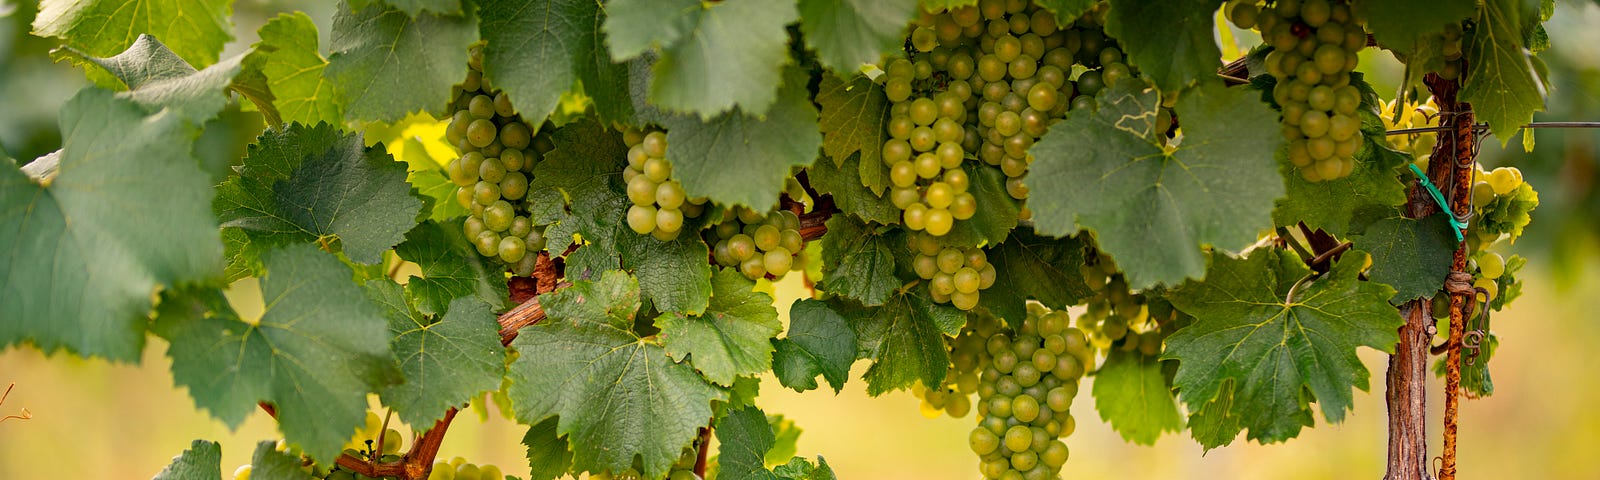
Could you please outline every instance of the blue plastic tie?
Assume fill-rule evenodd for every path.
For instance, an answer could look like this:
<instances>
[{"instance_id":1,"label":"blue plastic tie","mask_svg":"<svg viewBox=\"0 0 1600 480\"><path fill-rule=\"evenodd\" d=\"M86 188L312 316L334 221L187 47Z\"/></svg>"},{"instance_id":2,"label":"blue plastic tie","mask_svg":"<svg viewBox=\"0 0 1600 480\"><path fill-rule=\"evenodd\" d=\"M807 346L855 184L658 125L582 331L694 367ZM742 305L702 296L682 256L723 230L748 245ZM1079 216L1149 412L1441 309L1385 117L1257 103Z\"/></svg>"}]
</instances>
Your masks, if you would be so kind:
<instances>
[{"instance_id":1,"label":"blue plastic tie","mask_svg":"<svg viewBox=\"0 0 1600 480\"><path fill-rule=\"evenodd\" d=\"M1421 170L1421 169L1412 163L1409 167L1436 202L1443 211L1448 212L1453 211L1442 193ZM1453 215L1447 215L1458 243L1464 241L1463 231L1468 228Z\"/></svg>"}]
</instances>

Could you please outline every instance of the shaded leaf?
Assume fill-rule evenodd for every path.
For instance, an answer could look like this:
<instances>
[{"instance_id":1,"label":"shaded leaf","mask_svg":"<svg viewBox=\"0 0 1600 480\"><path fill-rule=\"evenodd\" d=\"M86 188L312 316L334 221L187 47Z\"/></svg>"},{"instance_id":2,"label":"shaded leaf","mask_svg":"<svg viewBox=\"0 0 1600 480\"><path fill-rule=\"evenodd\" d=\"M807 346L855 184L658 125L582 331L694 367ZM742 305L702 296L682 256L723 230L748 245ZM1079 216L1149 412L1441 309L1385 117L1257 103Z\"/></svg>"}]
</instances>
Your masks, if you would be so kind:
<instances>
[{"instance_id":1,"label":"shaded leaf","mask_svg":"<svg viewBox=\"0 0 1600 480\"><path fill-rule=\"evenodd\" d=\"M1030 228L1019 228L1013 232L1011 238L986 252L989 263L994 266L997 273L995 283L980 296L980 305L1001 318L1020 319L1026 316L1026 300L1033 299L1052 309L1065 309L1095 294L1083 280L1081 270L1084 264L1084 242L1077 237L1058 239L1039 236Z\"/></svg>"},{"instance_id":2,"label":"shaded leaf","mask_svg":"<svg viewBox=\"0 0 1600 480\"><path fill-rule=\"evenodd\" d=\"M797 391L804 391L817 388L816 376L820 374L837 393L841 391L856 357L856 341L854 333L843 316L832 310L827 303L810 299L802 299L795 302L789 310L790 325L787 337L773 341L775 348L772 369L781 384Z\"/></svg>"},{"instance_id":3,"label":"shaded leaf","mask_svg":"<svg viewBox=\"0 0 1600 480\"><path fill-rule=\"evenodd\" d=\"M1120 45L1134 65L1144 74L1149 76L1162 91L1178 91L1198 79L1209 78L1222 67L1221 52L1213 33L1215 29L1215 14L1222 0L1195 0L1176 2L1153 2L1138 0L1112 0L1105 21L1106 33L1120 41Z\"/></svg>"},{"instance_id":4,"label":"shaded leaf","mask_svg":"<svg viewBox=\"0 0 1600 480\"><path fill-rule=\"evenodd\" d=\"M479 14L481 19L480 34L486 41L483 61L486 79L510 95L524 118L543 119L556 110L562 94L571 91L579 80L603 119L625 120L633 113L627 97L628 73L626 65L613 61L606 49L606 35L601 28L607 16L600 2L592 0L543 0L536 2L517 0L491 0L482 2Z\"/></svg>"},{"instance_id":5,"label":"shaded leaf","mask_svg":"<svg viewBox=\"0 0 1600 480\"><path fill-rule=\"evenodd\" d=\"M887 225L900 223L902 211L885 196L873 193L858 176L861 153L852 153L838 166L825 162L818 162L807 168L806 173L809 184L817 193L831 196L841 212L855 216L867 221Z\"/></svg>"},{"instance_id":6,"label":"shaded leaf","mask_svg":"<svg viewBox=\"0 0 1600 480\"><path fill-rule=\"evenodd\" d=\"M906 27L917 14L917 0L800 0L799 8L802 19L800 27L808 47L816 51L819 62L839 75L851 75L857 73L862 65L879 63L883 56L903 47L906 34Z\"/></svg>"},{"instance_id":7,"label":"shaded leaf","mask_svg":"<svg viewBox=\"0 0 1600 480\"><path fill-rule=\"evenodd\" d=\"M666 154L673 167L673 178L678 179L690 197L706 197L717 203L730 206L741 205L764 211L775 205L792 168L810 165L818 156L822 136L816 130L817 110L808 98L805 73L798 69L787 69L778 99L761 119L742 109L701 122L691 117L672 117L666 121L669 148ZM724 8L731 5L755 4L760 2L748 1L720 4Z\"/></svg>"},{"instance_id":8,"label":"shaded leaf","mask_svg":"<svg viewBox=\"0 0 1600 480\"><path fill-rule=\"evenodd\" d=\"M854 175L842 172L835 177L853 177L875 195L882 195L889 184L886 170L882 160L882 145L887 139L886 125L891 104L887 100L882 87L865 76L855 76L848 83L833 75L822 75L815 102L820 106L818 122L823 138L823 151L840 170L844 169L848 160L858 153ZM898 214L893 221L879 221L887 224L898 220Z\"/></svg>"},{"instance_id":9,"label":"shaded leaf","mask_svg":"<svg viewBox=\"0 0 1600 480\"><path fill-rule=\"evenodd\" d=\"M766 115L775 102L783 102L778 86L787 82L783 66L790 63L786 25L800 19L793 0L753 0L713 3L690 1L622 0L608 3L604 28L609 35L613 60L635 58L653 46L662 51L654 67L649 100L665 109L694 113L710 118L739 107L743 113L757 116Z\"/></svg>"},{"instance_id":10,"label":"shaded leaf","mask_svg":"<svg viewBox=\"0 0 1600 480\"><path fill-rule=\"evenodd\" d=\"M452 301L459 298L470 297L486 304L489 310L498 311L504 309L508 295L504 270L477 253L456 222L444 224L427 220L405 234L406 241L395 247L395 252L400 258L417 264L421 270L422 276L412 275L404 287L407 301L423 314L432 315L443 313Z\"/></svg>"},{"instance_id":11,"label":"shaded leaf","mask_svg":"<svg viewBox=\"0 0 1600 480\"><path fill-rule=\"evenodd\" d=\"M465 78L467 70L468 46L479 40L476 16L444 16L424 12L413 17L401 11L387 9L377 5L354 11L342 2L332 27L329 62L325 71L327 78L340 87L338 103L347 120L373 120L395 123L411 112L422 110L443 118L443 110L451 100L451 87Z\"/></svg>"},{"instance_id":12,"label":"shaded leaf","mask_svg":"<svg viewBox=\"0 0 1600 480\"><path fill-rule=\"evenodd\" d=\"M556 434L557 420L552 417L530 428L521 442L527 447L527 457L531 471L528 480L554 480L566 474L571 467L572 455L566 437Z\"/></svg>"},{"instance_id":13,"label":"shaded leaf","mask_svg":"<svg viewBox=\"0 0 1600 480\"><path fill-rule=\"evenodd\" d=\"M202 440L194 440L191 444L190 448L175 456L172 463L154 476L152 480L176 480L221 479L220 463L221 459L221 448L217 442Z\"/></svg>"},{"instance_id":14,"label":"shaded leaf","mask_svg":"<svg viewBox=\"0 0 1600 480\"><path fill-rule=\"evenodd\" d=\"M1397 291L1390 302L1397 305L1421 297L1430 296L1441 288L1451 266L1451 258L1456 246L1446 214L1441 213L1416 220L1397 217L1378 221L1365 229L1365 233L1354 242L1357 249L1371 252L1373 265L1369 273L1371 280L1391 286Z\"/></svg>"},{"instance_id":15,"label":"shaded leaf","mask_svg":"<svg viewBox=\"0 0 1600 480\"><path fill-rule=\"evenodd\" d=\"M39 11L32 24L34 35L61 38L67 45L88 55L101 56L113 55L129 47L142 35L147 34L171 43L176 54L192 64L209 65L216 62L225 44L233 39L229 19L231 9L229 0L171 0L158 2L127 0L45 0L40 2Z\"/></svg>"},{"instance_id":16,"label":"shaded leaf","mask_svg":"<svg viewBox=\"0 0 1600 480\"><path fill-rule=\"evenodd\" d=\"M893 242L880 232L850 216L836 214L825 223L829 233L822 238L823 278L818 287L826 291L856 300L868 306L880 305L886 302L903 283L896 277L894 248L904 248L903 242Z\"/></svg>"},{"instance_id":17,"label":"shaded leaf","mask_svg":"<svg viewBox=\"0 0 1600 480\"><path fill-rule=\"evenodd\" d=\"M1477 118L1488 122L1491 133L1506 146L1522 126L1532 121L1534 112L1545 110L1546 86L1522 40L1523 24L1521 2L1517 0L1485 0L1475 17L1476 28L1464 38L1463 54L1467 67L1458 100L1471 104Z\"/></svg>"}]
</instances>

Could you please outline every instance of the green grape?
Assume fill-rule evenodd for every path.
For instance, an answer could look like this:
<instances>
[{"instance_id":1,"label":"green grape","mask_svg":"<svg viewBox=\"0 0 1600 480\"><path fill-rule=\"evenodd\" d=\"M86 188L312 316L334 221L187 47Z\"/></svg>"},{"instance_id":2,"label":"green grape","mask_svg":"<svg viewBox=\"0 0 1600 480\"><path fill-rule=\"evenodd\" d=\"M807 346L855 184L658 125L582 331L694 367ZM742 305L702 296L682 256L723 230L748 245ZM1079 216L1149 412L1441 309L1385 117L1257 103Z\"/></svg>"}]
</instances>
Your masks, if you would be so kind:
<instances>
[{"instance_id":1,"label":"green grape","mask_svg":"<svg viewBox=\"0 0 1600 480\"><path fill-rule=\"evenodd\" d=\"M466 139L473 147L482 148L486 147L495 140L497 133L497 129L493 122L489 120L480 118L471 122L468 126Z\"/></svg>"},{"instance_id":2,"label":"green grape","mask_svg":"<svg viewBox=\"0 0 1600 480\"><path fill-rule=\"evenodd\" d=\"M742 262L755 256L756 248L754 241L750 236L743 234L737 234L729 238L728 242L730 255L736 260Z\"/></svg>"},{"instance_id":3,"label":"green grape","mask_svg":"<svg viewBox=\"0 0 1600 480\"><path fill-rule=\"evenodd\" d=\"M925 279L932 279L939 272L934 258L929 256L922 255L918 255L913 264L913 269L920 278Z\"/></svg>"},{"instance_id":4,"label":"green grape","mask_svg":"<svg viewBox=\"0 0 1600 480\"><path fill-rule=\"evenodd\" d=\"M653 206L643 205L634 205L629 208L627 215L627 221L630 228L637 233L642 235L651 233L656 228L657 212Z\"/></svg>"},{"instance_id":5,"label":"green grape","mask_svg":"<svg viewBox=\"0 0 1600 480\"><path fill-rule=\"evenodd\" d=\"M657 210L655 225L658 231L669 233L674 233L680 231L684 220L682 212L680 210L663 207Z\"/></svg>"},{"instance_id":6,"label":"green grape","mask_svg":"<svg viewBox=\"0 0 1600 480\"><path fill-rule=\"evenodd\" d=\"M756 247L763 251L771 251L779 247L782 239L781 232L779 229L771 225L762 225L757 227L752 237Z\"/></svg>"},{"instance_id":7,"label":"green grape","mask_svg":"<svg viewBox=\"0 0 1600 480\"><path fill-rule=\"evenodd\" d=\"M470 152L463 155L448 166L448 172L452 182L459 187L466 187L471 186L478 182L478 177L484 158L479 152Z\"/></svg>"},{"instance_id":8,"label":"green grape","mask_svg":"<svg viewBox=\"0 0 1600 480\"><path fill-rule=\"evenodd\" d=\"M946 248L939 252L936 260L939 270L947 274L953 274L961 268L965 261L965 257L960 250L953 248Z\"/></svg>"},{"instance_id":9,"label":"green grape","mask_svg":"<svg viewBox=\"0 0 1600 480\"><path fill-rule=\"evenodd\" d=\"M767 251L764 256L763 264L766 271L775 277L782 277L789 271L792 265L792 254L784 248L779 247L773 250Z\"/></svg>"},{"instance_id":10,"label":"green grape","mask_svg":"<svg viewBox=\"0 0 1600 480\"><path fill-rule=\"evenodd\" d=\"M1492 279L1498 279L1505 273L1505 260L1500 254L1492 252L1484 252L1477 258L1477 262L1480 274L1483 278Z\"/></svg>"},{"instance_id":11,"label":"green grape","mask_svg":"<svg viewBox=\"0 0 1600 480\"><path fill-rule=\"evenodd\" d=\"M524 256L526 252L526 244L523 238L516 236L506 236L501 239L498 247L500 259L509 264L513 264L521 260Z\"/></svg>"},{"instance_id":12,"label":"green grape","mask_svg":"<svg viewBox=\"0 0 1600 480\"><path fill-rule=\"evenodd\" d=\"M937 118L938 112L938 107L934 101L926 97L922 97L912 101L910 111L910 117L917 126L925 126L932 125Z\"/></svg>"},{"instance_id":13,"label":"green grape","mask_svg":"<svg viewBox=\"0 0 1600 480\"><path fill-rule=\"evenodd\" d=\"M494 203L486 207L484 212L483 219L484 226L489 230L496 232L504 232L510 228L515 217L515 213L510 203L504 200L496 200Z\"/></svg>"},{"instance_id":14,"label":"green grape","mask_svg":"<svg viewBox=\"0 0 1600 480\"><path fill-rule=\"evenodd\" d=\"M387 429L385 432L381 452L385 454L393 454L399 451L403 439L398 431L394 429Z\"/></svg>"},{"instance_id":15,"label":"green grape","mask_svg":"<svg viewBox=\"0 0 1600 480\"><path fill-rule=\"evenodd\" d=\"M495 113L495 108L493 99L486 95L476 95L470 99L469 105L467 110L471 116L477 119L489 119L493 117Z\"/></svg>"},{"instance_id":16,"label":"green grape","mask_svg":"<svg viewBox=\"0 0 1600 480\"><path fill-rule=\"evenodd\" d=\"M526 196L528 188L528 182L525 176L520 172L512 172L506 174L499 184L500 191L503 198L513 200L520 200Z\"/></svg>"},{"instance_id":17,"label":"green grape","mask_svg":"<svg viewBox=\"0 0 1600 480\"><path fill-rule=\"evenodd\" d=\"M658 184L652 181L644 175L634 176L628 183L626 189L627 195L632 203L637 206L650 206L656 201L658 188Z\"/></svg>"},{"instance_id":18,"label":"green grape","mask_svg":"<svg viewBox=\"0 0 1600 480\"><path fill-rule=\"evenodd\" d=\"M670 163L659 157L651 157L645 161L645 168L642 170L644 177L657 184L664 182L670 177L672 170Z\"/></svg>"},{"instance_id":19,"label":"green grape","mask_svg":"<svg viewBox=\"0 0 1600 480\"><path fill-rule=\"evenodd\" d=\"M766 274L765 265L763 256L755 256L740 263L740 271L748 278L752 280L757 280L763 278Z\"/></svg>"},{"instance_id":20,"label":"green grape","mask_svg":"<svg viewBox=\"0 0 1600 480\"><path fill-rule=\"evenodd\" d=\"M958 292L970 294L978 292L980 281L979 276L977 271L969 267L963 267L953 274L953 282L954 290Z\"/></svg>"},{"instance_id":21,"label":"green grape","mask_svg":"<svg viewBox=\"0 0 1600 480\"><path fill-rule=\"evenodd\" d=\"M508 149L519 149L527 148L530 144L532 139L532 135L527 126L520 122L511 122L504 126L500 132L500 139L503 145Z\"/></svg>"},{"instance_id":22,"label":"green grape","mask_svg":"<svg viewBox=\"0 0 1600 480\"><path fill-rule=\"evenodd\" d=\"M664 158L667 146L667 138L665 132L653 131L646 134L641 141L640 145L647 156L655 158Z\"/></svg>"}]
</instances>

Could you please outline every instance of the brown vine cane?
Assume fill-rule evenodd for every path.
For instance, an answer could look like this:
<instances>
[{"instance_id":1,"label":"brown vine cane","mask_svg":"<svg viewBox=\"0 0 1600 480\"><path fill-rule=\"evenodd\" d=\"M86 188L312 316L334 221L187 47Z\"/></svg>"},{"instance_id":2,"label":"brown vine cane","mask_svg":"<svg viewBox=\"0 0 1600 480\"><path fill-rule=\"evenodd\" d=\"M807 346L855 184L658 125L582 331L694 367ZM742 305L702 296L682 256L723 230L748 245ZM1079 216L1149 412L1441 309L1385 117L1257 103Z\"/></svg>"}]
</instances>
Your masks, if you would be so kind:
<instances>
[{"instance_id":1,"label":"brown vine cane","mask_svg":"<svg viewBox=\"0 0 1600 480\"><path fill-rule=\"evenodd\" d=\"M1477 151L1477 138L1474 131L1474 116L1471 105L1457 101L1460 80L1446 80L1435 74L1429 74L1423 79L1441 111L1441 126L1448 128L1440 132L1440 140L1435 146L1430 158L1450 160L1430 163L1429 176L1436 180L1448 180L1450 205L1448 213L1459 218L1467 217L1471 210L1470 195ZM1456 476L1456 455L1460 394L1460 366L1466 313L1476 291L1453 288L1450 292L1450 322L1449 339L1446 345L1446 379L1443 430L1444 445L1439 475L1440 480L1453 480ZM1453 253L1451 272L1463 272L1467 271L1466 244L1462 241Z\"/></svg>"}]
</instances>

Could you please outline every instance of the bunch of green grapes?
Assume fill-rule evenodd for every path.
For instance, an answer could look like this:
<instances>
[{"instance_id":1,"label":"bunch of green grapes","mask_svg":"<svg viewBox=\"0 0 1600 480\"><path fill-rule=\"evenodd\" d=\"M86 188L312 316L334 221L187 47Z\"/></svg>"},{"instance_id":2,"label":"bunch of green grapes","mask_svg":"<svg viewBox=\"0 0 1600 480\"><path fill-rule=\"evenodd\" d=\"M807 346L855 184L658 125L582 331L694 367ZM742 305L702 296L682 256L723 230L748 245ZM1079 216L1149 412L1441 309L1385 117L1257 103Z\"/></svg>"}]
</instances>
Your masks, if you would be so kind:
<instances>
[{"instance_id":1,"label":"bunch of green grapes","mask_svg":"<svg viewBox=\"0 0 1600 480\"><path fill-rule=\"evenodd\" d=\"M713 261L720 266L738 268L743 275L752 280L770 277L776 281L792 270L803 270L803 251L805 242L799 231L800 225L798 216L793 212L781 209L765 214L743 207L724 211L724 220L707 231L705 241L712 246Z\"/></svg>"},{"instance_id":2,"label":"bunch of green grapes","mask_svg":"<svg viewBox=\"0 0 1600 480\"><path fill-rule=\"evenodd\" d=\"M668 241L676 239L681 232L685 219L699 217L705 209L706 198L687 198L679 181L671 177L672 165L665 157L667 142L666 134L660 131L642 132L630 129L624 132L624 139L629 148L628 165L623 174L627 195L632 203L626 217L629 228L641 235L648 234L659 240Z\"/></svg>"},{"instance_id":3,"label":"bunch of green grapes","mask_svg":"<svg viewBox=\"0 0 1600 480\"><path fill-rule=\"evenodd\" d=\"M1069 409L1078 392L1079 382L1094 355L1083 332L1069 326L1070 318L1065 312L1051 311L1036 303L1030 303L1027 318L1012 330L995 333L984 343L989 360L980 377L978 410L980 423L969 435L969 445L980 458L980 473L987 479L1022 479L1055 478L1070 454L1067 446L1060 439L1071 435L1077 427Z\"/></svg>"},{"instance_id":4,"label":"bunch of green grapes","mask_svg":"<svg viewBox=\"0 0 1600 480\"><path fill-rule=\"evenodd\" d=\"M1118 270L1113 260L1102 252L1094 256L1080 269L1085 282L1096 294L1087 300L1085 312L1077 319L1077 326L1088 334L1093 344L1100 348L1107 348L1138 330L1149 330L1149 308L1144 294L1131 292L1125 278Z\"/></svg>"},{"instance_id":5,"label":"bunch of green grapes","mask_svg":"<svg viewBox=\"0 0 1600 480\"><path fill-rule=\"evenodd\" d=\"M935 237L927 233L913 233L908 238L908 246L916 254L912 268L921 279L928 280L933 301L940 303L949 303L962 310L973 310L979 301L979 292L992 286L996 278L996 270L987 260L986 254L981 248L973 247L961 248L941 246Z\"/></svg>"},{"instance_id":6,"label":"bunch of green grapes","mask_svg":"<svg viewBox=\"0 0 1600 480\"><path fill-rule=\"evenodd\" d=\"M537 255L531 254L545 248L543 227L534 225L528 215L527 195L530 176L534 166L552 147L547 137L534 134L537 129L518 114L506 93L492 87L482 74L482 47L474 45L470 52L467 79L457 86L450 108L453 113L446 135L462 155L447 166L448 176L457 187L456 200L471 213L463 224L463 231L482 256L505 263L518 276L531 275Z\"/></svg>"},{"instance_id":7,"label":"bunch of green grapes","mask_svg":"<svg viewBox=\"0 0 1600 480\"><path fill-rule=\"evenodd\" d=\"M436 462L429 474L428 480L503 480L507 478L497 466L491 465L478 465L470 463L461 457L456 457L447 462Z\"/></svg>"},{"instance_id":8,"label":"bunch of green grapes","mask_svg":"<svg viewBox=\"0 0 1600 480\"><path fill-rule=\"evenodd\" d=\"M903 213L903 223L909 229L939 236L949 233L955 221L971 218L976 212L976 198L968 190L970 184L967 172L960 167L967 154L963 144L967 131L963 125L967 111L964 103L971 90L957 90L941 92L930 97L905 98L898 94L910 92L895 85L909 84L918 69L907 59L897 59L888 65L888 82L895 92L890 98L901 98L893 104L888 125L889 140L883 145L884 161L888 166L891 184L890 199Z\"/></svg>"},{"instance_id":9,"label":"bunch of green grapes","mask_svg":"<svg viewBox=\"0 0 1600 480\"><path fill-rule=\"evenodd\" d=\"M1480 166L1475 175L1476 181L1473 188L1471 202L1478 215L1471 221L1471 233L1476 233L1476 239L1469 239L1469 246L1476 250L1494 243L1504 237L1511 241L1516 239L1531 220L1530 212L1538 206L1538 193L1523 180L1520 170L1514 167L1501 167L1485 173Z\"/></svg>"},{"instance_id":10,"label":"bunch of green grapes","mask_svg":"<svg viewBox=\"0 0 1600 480\"><path fill-rule=\"evenodd\" d=\"M1439 125L1439 112L1434 99L1430 97L1426 102L1419 104L1409 102L1399 106L1393 99L1385 104L1380 116L1386 130L1392 130L1425 127L1435 127ZM1410 152L1420 168L1425 168L1437 139L1436 132L1429 131L1404 135L1387 136L1387 139L1393 147L1404 152Z\"/></svg>"},{"instance_id":11,"label":"bunch of green grapes","mask_svg":"<svg viewBox=\"0 0 1600 480\"><path fill-rule=\"evenodd\" d=\"M1357 114L1361 101L1360 92L1350 84L1351 74L1358 62L1357 52L1366 46L1367 36L1362 25L1354 17L1346 0L1278 0L1265 9L1259 8L1254 0L1232 0L1230 18L1242 28L1254 27L1274 50L1265 58L1266 69L1278 81L1272 93L1281 110L1284 137L1288 142L1288 156L1306 181L1313 182L1343 178L1351 174L1355 165L1354 157L1361 143L1360 120Z\"/></svg>"},{"instance_id":12,"label":"bunch of green grapes","mask_svg":"<svg viewBox=\"0 0 1600 480\"><path fill-rule=\"evenodd\" d=\"M985 347L988 338L998 330L999 322L987 313L968 312L967 322L956 336L945 338L949 354L950 362L945 379L939 387L930 389L919 383L912 388L913 395L920 400L920 412L929 419L946 414L953 418L962 418L972 409L971 396L977 393L983 366L988 364L989 360Z\"/></svg>"},{"instance_id":13,"label":"bunch of green grapes","mask_svg":"<svg viewBox=\"0 0 1600 480\"><path fill-rule=\"evenodd\" d=\"M386 456L397 456L403 444L403 436L394 428L385 428L383 419L373 411L369 410L366 415L364 425L344 444L344 452L353 456L369 460L381 460ZM381 435L382 445L378 444Z\"/></svg>"}]
</instances>

